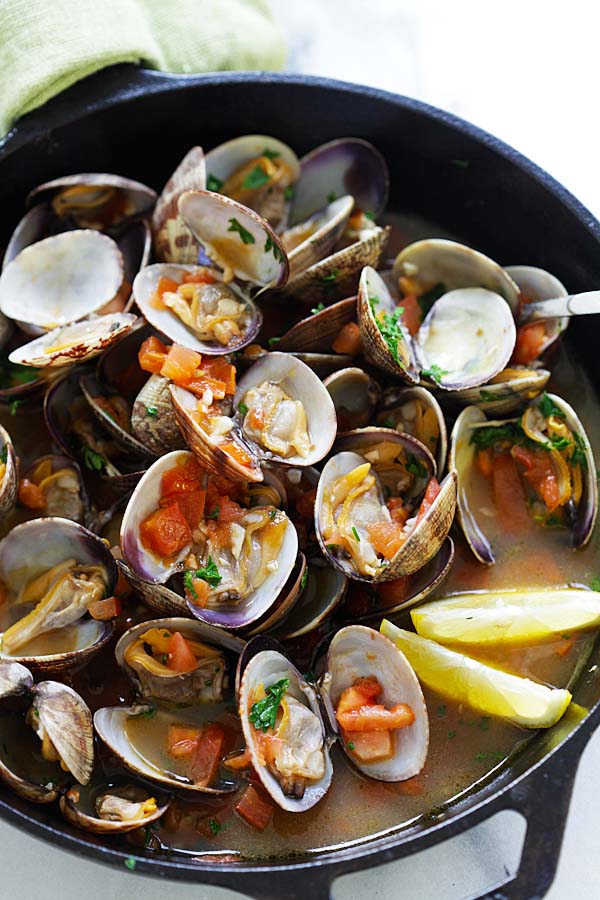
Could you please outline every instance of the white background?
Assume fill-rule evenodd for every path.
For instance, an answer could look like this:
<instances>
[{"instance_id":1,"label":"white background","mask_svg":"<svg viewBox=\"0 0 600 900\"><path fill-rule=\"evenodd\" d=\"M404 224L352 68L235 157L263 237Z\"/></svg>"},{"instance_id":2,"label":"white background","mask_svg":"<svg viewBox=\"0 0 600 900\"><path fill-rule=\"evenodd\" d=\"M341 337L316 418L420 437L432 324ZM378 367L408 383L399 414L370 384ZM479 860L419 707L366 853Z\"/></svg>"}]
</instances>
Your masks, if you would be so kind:
<instances>
[{"instance_id":1,"label":"white background","mask_svg":"<svg viewBox=\"0 0 600 900\"><path fill-rule=\"evenodd\" d=\"M600 32L594 0L561 2L530 0L478 0L368 0L270 0L287 31L291 49L289 70L337 77L399 92L450 110L508 141L559 179L596 214L600 216L599 139ZM505 819L482 826L446 845L412 858L339 881L335 891L336 900L393 900L458 900L486 888L515 867L522 828ZM137 894L147 900L212 899L232 900L236 895L228 891L155 880L87 862L31 838L0 821L0 898L31 900L128 900ZM600 734L593 738L583 757L577 780L557 877L548 900L600 897L600 840L597 823L600 788Z\"/></svg>"}]
</instances>

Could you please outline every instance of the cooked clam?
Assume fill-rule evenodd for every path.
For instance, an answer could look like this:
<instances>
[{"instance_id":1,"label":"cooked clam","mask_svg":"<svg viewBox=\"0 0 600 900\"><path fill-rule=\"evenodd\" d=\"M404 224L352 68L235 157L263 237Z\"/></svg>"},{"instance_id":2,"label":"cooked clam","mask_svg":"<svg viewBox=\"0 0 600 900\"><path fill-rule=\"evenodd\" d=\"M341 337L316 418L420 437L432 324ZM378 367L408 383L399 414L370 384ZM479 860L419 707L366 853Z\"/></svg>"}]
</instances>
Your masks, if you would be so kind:
<instances>
[{"instance_id":1,"label":"cooked clam","mask_svg":"<svg viewBox=\"0 0 600 900\"><path fill-rule=\"evenodd\" d=\"M381 781L401 781L415 776L422 770L427 756L429 740L429 725L427 711L419 682L411 666L392 641L370 628L353 624L338 631L329 646L325 673L320 686L332 727L341 734L341 743L349 759L364 774ZM368 719L378 717L379 729L374 731Z\"/></svg>"},{"instance_id":2,"label":"cooked clam","mask_svg":"<svg viewBox=\"0 0 600 900\"><path fill-rule=\"evenodd\" d=\"M71 459L58 455L46 455L35 460L23 473L23 479L35 488L28 512L29 518L44 516L54 517L56 516L84 524L89 511L86 492L79 466Z\"/></svg>"},{"instance_id":3,"label":"cooked clam","mask_svg":"<svg viewBox=\"0 0 600 900\"><path fill-rule=\"evenodd\" d=\"M18 468L18 461L16 456L11 438L7 431L0 424L0 514L4 516L7 515L16 503L19 479Z\"/></svg>"},{"instance_id":4,"label":"cooked clam","mask_svg":"<svg viewBox=\"0 0 600 900\"><path fill-rule=\"evenodd\" d=\"M50 203L56 216L70 220L79 228L90 228L107 229L119 225L124 221L149 213L156 200L156 194L152 189L137 181L117 175L106 173L82 173L77 175L64 176L42 184L31 191L27 198L27 205Z\"/></svg>"},{"instance_id":5,"label":"cooked clam","mask_svg":"<svg viewBox=\"0 0 600 900\"><path fill-rule=\"evenodd\" d=\"M206 186L206 175L204 154L201 147L195 146L187 153L167 182L157 201L152 218L152 226L155 254L158 261L180 265L197 263L200 247L199 243L181 217L177 205L180 194L190 190L204 190Z\"/></svg>"},{"instance_id":6,"label":"cooked clam","mask_svg":"<svg viewBox=\"0 0 600 900\"><path fill-rule=\"evenodd\" d=\"M388 388L382 394L376 421L381 425L415 437L431 452L435 459L438 473L443 472L445 466L447 449L447 429L443 413L435 397L427 390L419 386L402 388Z\"/></svg>"},{"instance_id":7,"label":"cooked clam","mask_svg":"<svg viewBox=\"0 0 600 900\"><path fill-rule=\"evenodd\" d=\"M63 815L70 823L83 830L102 835L109 834L123 834L138 828L142 828L159 819L166 811L169 805L169 799L161 792L151 791L140 784L122 783L118 782L110 784L72 787L60 798L60 808Z\"/></svg>"},{"instance_id":8,"label":"cooked clam","mask_svg":"<svg viewBox=\"0 0 600 900\"><path fill-rule=\"evenodd\" d=\"M540 358L568 327L570 320L569 316L522 325L518 328L516 345L513 359L514 363L527 365ZM521 301L526 307L527 303L567 296L568 292L564 285L554 275L540 268L529 266L508 266L504 269L517 285L521 294ZM532 350L536 355L532 357Z\"/></svg>"},{"instance_id":9,"label":"cooked clam","mask_svg":"<svg viewBox=\"0 0 600 900\"><path fill-rule=\"evenodd\" d=\"M357 308L364 353L367 360L380 368L409 382L416 383L419 379L419 373L410 336L401 326L396 303L381 276L372 267L366 266L362 271L359 284Z\"/></svg>"},{"instance_id":10,"label":"cooked clam","mask_svg":"<svg viewBox=\"0 0 600 900\"><path fill-rule=\"evenodd\" d=\"M116 569L113 558L102 540L81 526L67 519L51 517L38 519L16 526L0 543L0 580L7 593L1 641L2 657L16 659L40 671L61 670L85 661L105 644L111 633L111 624L86 617L90 604L112 594L116 580ZM37 549L34 556L30 551L31 545Z\"/></svg>"},{"instance_id":11,"label":"cooked clam","mask_svg":"<svg viewBox=\"0 0 600 900\"><path fill-rule=\"evenodd\" d=\"M283 351L330 353L334 342L343 326L356 319L356 297L350 297L320 309L316 306L309 317L301 320L291 327L280 339L277 343L278 350Z\"/></svg>"},{"instance_id":12,"label":"cooked clam","mask_svg":"<svg viewBox=\"0 0 600 900\"><path fill-rule=\"evenodd\" d=\"M277 650L264 650L251 658L242 675L239 697L239 712L246 742L254 767L263 785L279 806L291 812L305 811L315 805L328 790L332 776L332 766L328 751L325 730L315 689L307 683L294 666Z\"/></svg>"},{"instance_id":13,"label":"cooked clam","mask_svg":"<svg viewBox=\"0 0 600 900\"><path fill-rule=\"evenodd\" d=\"M137 321L136 316L126 313L113 313L84 321L58 327L12 351L8 357L12 363L40 368L51 367L62 367L86 361L97 356L125 335Z\"/></svg>"}]
</instances>

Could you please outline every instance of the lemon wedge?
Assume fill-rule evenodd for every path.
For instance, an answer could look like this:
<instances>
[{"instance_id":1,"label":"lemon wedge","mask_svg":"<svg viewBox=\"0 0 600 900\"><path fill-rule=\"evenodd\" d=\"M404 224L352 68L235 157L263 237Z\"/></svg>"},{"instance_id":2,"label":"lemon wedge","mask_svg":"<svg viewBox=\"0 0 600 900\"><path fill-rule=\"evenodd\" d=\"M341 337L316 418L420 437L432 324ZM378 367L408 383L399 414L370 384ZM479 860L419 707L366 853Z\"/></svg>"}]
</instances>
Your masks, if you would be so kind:
<instances>
[{"instance_id":1,"label":"lemon wedge","mask_svg":"<svg viewBox=\"0 0 600 900\"><path fill-rule=\"evenodd\" d=\"M568 690L552 688L492 667L413 633L399 628L385 618L381 624L380 631L395 643L404 654L423 683L445 697L466 704L483 714L502 718L522 727L535 729L550 727L562 717L571 700L571 695Z\"/></svg>"},{"instance_id":2,"label":"lemon wedge","mask_svg":"<svg viewBox=\"0 0 600 900\"><path fill-rule=\"evenodd\" d=\"M600 626L600 593L589 590L572 588L555 590L482 592L461 594L425 604L411 611L411 617L417 634L445 644L482 645L531 643L573 631Z\"/></svg>"}]
</instances>

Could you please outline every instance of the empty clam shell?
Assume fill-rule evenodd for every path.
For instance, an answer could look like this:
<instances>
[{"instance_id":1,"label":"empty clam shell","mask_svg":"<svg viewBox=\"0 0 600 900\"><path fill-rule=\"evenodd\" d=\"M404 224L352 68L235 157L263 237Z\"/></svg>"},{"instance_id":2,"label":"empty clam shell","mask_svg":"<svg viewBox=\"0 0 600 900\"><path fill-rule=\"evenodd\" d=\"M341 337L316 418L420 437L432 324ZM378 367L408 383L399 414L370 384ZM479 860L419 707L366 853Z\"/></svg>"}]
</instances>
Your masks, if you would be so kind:
<instances>
[{"instance_id":1,"label":"empty clam shell","mask_svg":"<svg viewBox=\"0 0 600 900\"><path fill-rule=\"evenodd\" d=\"M26 248L4 269L0 278L0 310L8 317L29 325L49 329L78 320L98 310L112 299L119 289L123 278L123 259L117 246L112 239L96 231L82 230L66 232L40 241Z\"/></svg>"},{"instance_id":2,"label":"empty clam shell","mask_svg":"<svg viewBox=\"0 0 600 900\"><path fill-rule=\"evenodd\" d=\"M180 196L178 203L179 212L194 235L202 244L208 256L225 270L225 281L230 280L231 275L262 289L269 287L275 288L284 284L289 275L289 265L284 246L265 220L251 210L227 197L207 191L188 191Z\"/></svg>"},{"instance_id":3,"label":"empty clam shell","mask_svg":"<svg viewBox=\"0 0 600 900\"><path fill-rule=\"evenodd\" d=\"M192 350L205 354L222 354L241 349L254 340L262 324L262 315L255 305L240 293L235 284L224 285L219 272L202 267L156 264L145 267L135 278L133 290L137 306L150 324L173 341ZM239 312L234 313L240 334L232 333L228 343L224 344L215 338L202 337L203 332L220 314L218 310L195 314L194 319L198 324L197 328L187 324L175 311L165 304L157 305L156 298L160 280L164 278L181 284L186 276L203 272L208 272L212 284L195 285L209 294L207 310L225 300L239 304Z\"/></svg>"},{"instance_id":4,"label":"empty clam shell","mask_svg":"<svg viewBox=\"0 0 600 900\"><path fill-rule=\"evenodd\" d=\"M252 759L254 767L264 787L279 806L290 812L302 812L314 806L325 794L330 786L333 770L326 743L325 730L315 688L311 687L283 654L275 650L263 650L250 658L242 677L239 695L239 712L247 747ZM305 721L303 746L292 745L292 752L308 751L313 753L312 769L321 773L316 777L305 778L301 797L294 796L292 791L285 793L281 782L265 764L259 748L259 732L250 720L250 713L260 685L264 691L283 679L287 679L289 683L285 695L309 710L314 718L310 717L310 725ZM306 746L310 734L310 747ZM294 781L293 774L288 780Z\"/></svg>"},{"instance_id":5,"label":"empty clam shell","mask_svg":"<svg viewBox=\"0 0 600 900\"><path fill-rule=\"evenodd\" d=\"M447 293L460 288L481 288L498 294L504 298L509 305L514 316L518 314L519 302L519 291L513 280L502 267L485 255L471 248L457 242L438 238L430 238L407 245L397 256L393 268L393 277L406 276L420 285L424 291L441 284Z\"/></svg>"},{"instance_id":6,"label":"empty clam shell","mask_svg":"<svg viewBox=\"0 0 600 900\"><path fill-rule=\"evenodd\" d=\"M55 328L36 339L12 351L9 356L9 360L14 363L36 367L62 367L89 360L97 356L127 333L137 320L136 316L126 313L114 313Z\"/></svg>"},{"instance_id":7,"label":"empty clam shell","mask_svg":"<svg viewBox=\"0 0 600 900\"><path fill-rule=\"evenodd\" d=\"M205 158L201 147L197 146L190 150L179 164L167 182L157 201L152 218L152 228L156 258L161 262L177 264L193 264L197 262L200 245L183 220L178 210L177 204L180 195L189 190L204 190L206 186Z\"/></svg>"},{"instance_id":8,"label":"empty clam shell","mask_svg":"<svg viewBox=\"0 0 600 900\"><path fill-rule=\"evenodd\" d=\"M395 330L393 338L384 336L387 332L385 324L394 317L397 306L384 281L374 268L366 266L362 271L359 284L357 308L359 326L361 333L364 354L368 361L380 368L407 381L415 383L420 379L410 336L403 329Z\"/></svg>"},{"instance_id":9,"label":"empty clam shell","mask_svg":"<svg viewBox=\"0 0 600 900\"><path fill-rule=\"evenodd\" d=\"M383 781L401 781L415 776L422 770L427 756L429 741L429 720L423 695L418 679L406 658L393 642L374 630L362 625L350 625L338 631L329 646L326 672L321 681L321 692L331 725L336 732L340 732L335 713L343 691L353 686L359 678L375 677L383 691L377 702L389 709L400 703L409 706L414 716L412 724L402 728L391 729L393 752L391 757L370 762L360 761L342 736L341 743L352 764L369 777Z\"/></svg>"}]
</instances>

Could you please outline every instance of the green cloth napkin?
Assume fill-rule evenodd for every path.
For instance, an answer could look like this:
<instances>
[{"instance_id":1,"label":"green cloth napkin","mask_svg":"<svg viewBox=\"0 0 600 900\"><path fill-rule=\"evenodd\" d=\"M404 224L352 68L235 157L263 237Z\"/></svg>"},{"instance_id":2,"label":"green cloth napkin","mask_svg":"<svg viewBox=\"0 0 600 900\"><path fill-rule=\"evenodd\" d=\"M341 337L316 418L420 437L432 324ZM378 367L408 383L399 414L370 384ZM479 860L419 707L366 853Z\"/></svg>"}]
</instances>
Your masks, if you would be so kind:
<instances>
[{"instance_id":1,"label":"green cloth napkin","mask_svg":"<svg viewBox=\"0 0 600 900\"><path fill-rule=\"evenodd\" d=\"M172 73L196 73L233 69L280 69L285 61L286 51L284 39L272 16L267 0L0 0L0 136L4 135L18 117L39 106L77 81L107 66L124 62L135 63Z\"/></svg>"}]
</instances>

